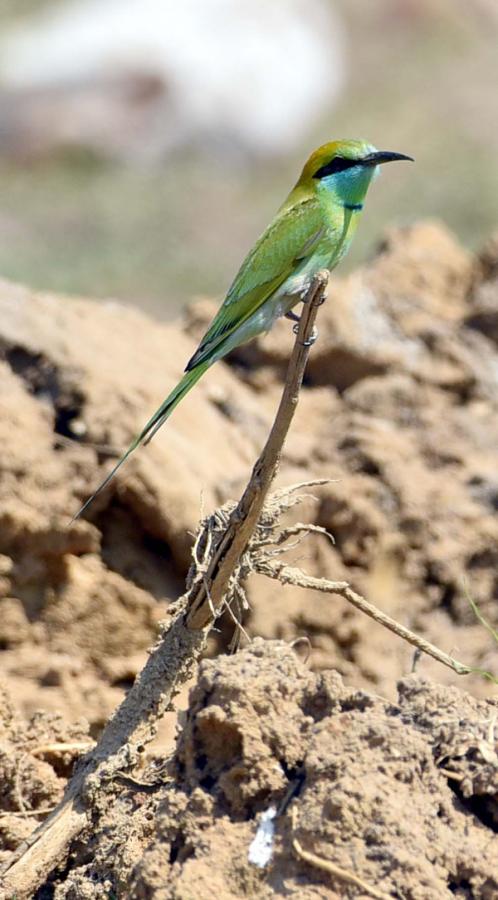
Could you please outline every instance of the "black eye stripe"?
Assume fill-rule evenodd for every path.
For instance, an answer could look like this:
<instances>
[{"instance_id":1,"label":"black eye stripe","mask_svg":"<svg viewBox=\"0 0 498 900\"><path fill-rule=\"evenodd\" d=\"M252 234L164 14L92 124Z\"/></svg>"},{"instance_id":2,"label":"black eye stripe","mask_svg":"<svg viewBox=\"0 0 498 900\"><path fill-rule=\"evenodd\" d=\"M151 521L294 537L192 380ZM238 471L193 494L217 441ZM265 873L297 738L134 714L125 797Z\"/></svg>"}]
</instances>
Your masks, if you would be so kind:
<instances>
[{"instance_id":1,"label":"black eye stripe","mask_svg":"<svg viewBox=\"0 0 498 900\"><path fill-rule=\"evenodd\" d=\"M360 160L347 159L336 155L330 162L323 166L315 172L313 176L316 180L345 170L359 164Z\"/></svg>"}]
</instances>

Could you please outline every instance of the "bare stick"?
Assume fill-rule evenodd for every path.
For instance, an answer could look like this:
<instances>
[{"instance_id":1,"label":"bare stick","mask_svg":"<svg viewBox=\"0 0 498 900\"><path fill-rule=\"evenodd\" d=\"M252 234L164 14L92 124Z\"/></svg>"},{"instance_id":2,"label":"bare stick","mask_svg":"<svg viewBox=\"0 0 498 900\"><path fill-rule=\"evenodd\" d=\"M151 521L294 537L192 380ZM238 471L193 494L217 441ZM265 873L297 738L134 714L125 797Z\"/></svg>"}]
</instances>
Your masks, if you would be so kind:
<instances>
[{"instance_id":1,"label":"bare stick","mask_svg":"<svg viewBox=\"0 0 498 900\"><path fill-rule=\"evenodd\" d=\"M352 873L340 867L336 864L313 853L303 849L297 839L293 837L292 846L297 857L312 866L326 872L336 878L344 882L354 885L376 900L392 900L392 896L378 890Z\"/></svg>"},{"instance_id":2,"label":"bare stick","mask_svg":"<svg viewBox=\"0 0 498 900\"><path fill-rule=\"evenodd\" d=\"M303 849L300 843L294 835L292 835L292 847L297 857L311 865L324 871L344 882L354 885L376 900L392 900L392 896L385 893L370 885L351 872L339 866L331 861L318 856L314 853ZM297 808L295 805L291 811L291 817L292 831L294 832L298 823L298 817Z\"/></svg>"},{"instance_id":3,"label":"bare stick","mask_svg":"<svg viewBox=\"0 0 498 900\"><path fill-rule=\"evenodd\" d=\"M306 364L318 307L324 300L329 273L323 271L314 277L306 296L280 405L267 442L254 468L249 483L222 536L200 584L195 580L190 592L178 601L179 611L161 638L127 696L108 723L98 744L82 761L66 788L64 798L48 818L16 852L4 869L0 897L31 898L53 869L63 863L75 838L90 826L90 811L97 797L101 809L106 795L109 801L119 789L117 776L138 761L145 745L154 737L156 722L171 705L172 699L189 676L205 646L209 627L222 609L223 599L233 573L251 538L279 463L282 447L294 414Z\"/></svg>"},{"instance_id":4,"label":"bare stick","mask_svg":"<svg viewBox=\"0 0 498 900\"><path fill-rule=\"evenodd\" d=\"M238 505L232 514L227 529L213 556L207 572L205 582L199 585L196 593L192 596L187 616L187 626L192 629L204 628L212 618L213 609L218 612L235 566L246 549L259 518L269 489L278 467L284 442L294 415L309 353L310 341L319 304L323 303L329 274L325 270L315 276L309 290L299 323L295 345L287 373L285 386L275 420L265 446L253 469L251 478ZM209 583L209 593L205 587Z\"/></svg>"},{"instance_id":5,"label":"bare stick","mask_svg":"<svg viewBox=\"0 0 498 900\"><path fill-rule=\"evenodd\" d=\"M322 592L339 595L345 599L355 607L421 651L429 655L458 674L465 675L479 671L460 662L396 621L351 589L347 582L334 582L324 578L319 578L307 575L297 568L288 566L279 561L259 563L256 571L278 580L283 584L289 584Z\"/></svg>"},{"instance_id":6,"label":"bare stick","mask_svg":"<svg viewBox=\"0 0 498 900\"><path fill-rule=\"evenodd\" d=\"M154 736L156 720L170 707L172 699L191 673L194 664L205 646L206 631L191 632L185 627L183 612L179 612L153 652L129 693L107 725L97 746L81 760L75 773L67 785L63 800L26 842L20 846L2 872L5 876L0 885L0 897L30 900L52 870L63 863L66 858L73 840L89 826L91 808L97 798L103 805L106 794L109 802L119 789L115 779L121 771L134 765L139 759L144 746Z\"/></svg>"}]
</instances>

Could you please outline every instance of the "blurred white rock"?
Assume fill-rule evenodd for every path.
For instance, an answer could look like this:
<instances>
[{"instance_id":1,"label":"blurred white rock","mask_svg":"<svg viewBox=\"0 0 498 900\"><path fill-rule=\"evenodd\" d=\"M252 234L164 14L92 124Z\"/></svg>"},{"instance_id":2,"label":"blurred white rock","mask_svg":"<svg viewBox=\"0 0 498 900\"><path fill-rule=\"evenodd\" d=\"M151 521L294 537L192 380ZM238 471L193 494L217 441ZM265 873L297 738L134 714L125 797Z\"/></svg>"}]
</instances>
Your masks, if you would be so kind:
<instances>
[{"instance_id":1,"label":"blurred white rock","mask_svg":"<svg viewBox=\"0 0 498 900\"><path fill-rule=\"evenodd\" d=\"M299 143L321 113L332 108L342 85L344 72L342 27L330 0L122 0L67 0L24 20L0 36L0 152L28 157L69 145L87 146L99 153L137 161L159 159L175 147L213 140L256 154L279 154Z\"/></svg>"}]
</instances>

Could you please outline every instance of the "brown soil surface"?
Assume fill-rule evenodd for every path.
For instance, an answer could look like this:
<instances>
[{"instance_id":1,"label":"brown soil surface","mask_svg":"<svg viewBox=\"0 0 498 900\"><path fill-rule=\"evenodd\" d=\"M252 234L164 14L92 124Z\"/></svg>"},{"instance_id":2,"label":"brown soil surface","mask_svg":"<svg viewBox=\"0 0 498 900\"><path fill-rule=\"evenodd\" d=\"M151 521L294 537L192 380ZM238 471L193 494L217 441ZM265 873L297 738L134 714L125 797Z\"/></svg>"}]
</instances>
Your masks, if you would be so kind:
<instances>
[{"instance_id":1,"label":"brown soil surface","mask_svg":"<svg viewBox=\"0 0 498 900\"><path fill-rule=\"evenodd\" d=\"M496 687L475 674L454 688L457 676L424 656L410 678L414 650L340 600L256 577L249 582L248 634L265 638L238 655L205 662L189 699L179 742L174 748L175 716L170 714L144 765L95 824L93 835L73 848L68 865L41 897L369 897L368 886L397 898L498 898ZM192 540L201 513L239 495L272 421L293 336L288 322L279 322L268 337L242 349L209 372L150 445L137 453L82 521L67 522L111 464L113 451L122 449L178 378L214 305L206 300L191 307L184 325L161 325L119 304L43 295L6 283L0 285L0 672L5 687L0 703L0 846L4 860L60 798L66 778L143 664L169 603L182 593ZM334 479L292 510L291 520L316 522L334 534L335 546L323 536L312 536L295 548L289 558L312 574L349 582L379 607L468 664L497 672L495 642L473 616L467 592L496 629L498 538L498 241L490 241L480 256L472 257L439 225L429 223L390 233L369 268L332 282L278 481L279 487L314 478ZM274 854L265 869L247 861L262 812L276 806ZM312 644L308 661L303 665L285 643L306 635ZM362 889L322 869L330 860L366 883ZM228 623L212 641L212 653L225 648ZM293 841L319 861L300 858Z\"/></svg>"}]
</instances>

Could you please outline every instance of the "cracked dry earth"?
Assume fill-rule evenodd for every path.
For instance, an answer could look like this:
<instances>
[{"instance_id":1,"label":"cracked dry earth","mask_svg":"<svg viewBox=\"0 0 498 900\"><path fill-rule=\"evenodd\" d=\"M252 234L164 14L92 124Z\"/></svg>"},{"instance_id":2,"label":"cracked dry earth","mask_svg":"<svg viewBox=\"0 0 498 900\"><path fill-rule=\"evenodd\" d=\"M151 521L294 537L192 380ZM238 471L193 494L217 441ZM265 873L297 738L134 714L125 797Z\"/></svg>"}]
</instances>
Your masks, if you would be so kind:
<instances>
[{"instance_id":1,"label":"cracked dry earth","mask_svg":"<svg viewBox=\"0 0 498 900\"><path fill-rule=\"evenodd\" d=\"M67 863L41 888L37 898L136 897L369 897L372 889L394 898L497 898L497 687L476 675L463 680L424 657L412 677L413 650L338 599L254 576L249 580L246 632L261 639L238 655L204 662L178 721L171 712L139 771L117 787L112 804L95 808L94 829L73 846ZM89 747L143 664L169 606L182 592L194 533L202 513L238 497L274 416L293 336L287 322L279 322L268 337L243 348L208 374L148 447L137 453L82 521L67 521L177 379L214 307L207 299L190 307L184 323L161 324L118 304L41 294L5 282L0 285L0 673L0 853L4 862L60 798L76 760ZM424 223L388 234L374 261L346 279L334 278L319 317L319 332L277 482L279 487L315 478L332 478L289 513L289 521L311 521L333 533L335 544L316 534L289 553L289 560L314 575L348 581L380 608L470 665L498 673L496 643L471 612L469 593L493 628L497 628L498 498L498 241L492 238L479 255L468 254L440 224ZM264 811L277 808L272 858L265 869L248 862L248 853ZM231 623L224 623L209 643L211 656L225 650ZM304 635L311 642L307 664L300 663L288 643ZM325 860L360 879L363 887L326 872Z\"/></svg>"}]
</instances>

